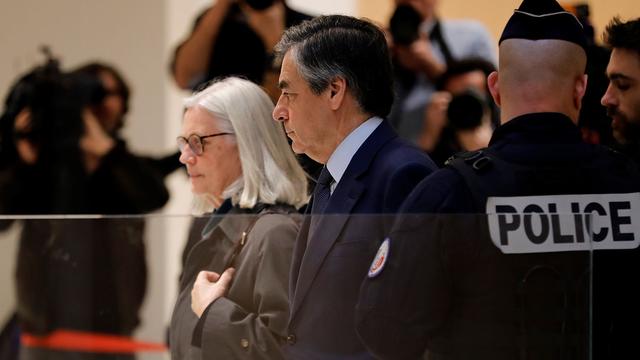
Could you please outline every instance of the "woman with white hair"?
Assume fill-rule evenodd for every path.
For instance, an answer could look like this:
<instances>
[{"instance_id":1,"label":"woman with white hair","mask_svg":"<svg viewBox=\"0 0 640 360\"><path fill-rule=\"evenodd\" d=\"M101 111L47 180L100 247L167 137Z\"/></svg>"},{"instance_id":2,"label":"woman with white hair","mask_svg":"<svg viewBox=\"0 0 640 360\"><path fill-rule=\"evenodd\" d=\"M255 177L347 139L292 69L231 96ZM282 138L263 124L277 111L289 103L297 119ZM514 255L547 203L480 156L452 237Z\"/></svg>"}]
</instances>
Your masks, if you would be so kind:
<instances>
[{"instance_id":1,"label":"woman with white hair","mask_svg":"<svg viewBox=\"0 0 640 360\"><path fill-rule=\"evenodd\" d=\"M280 347L285 340L288 317L288 276L292 251L299 226L296 210L307 202L307 183L304 172L291 151L282 128L270 118L274 105L265 92L249 81L231 77L214 83L186 100L181 135L177 139L181 154L180 161L186 165L194 193L203 196L216 210L203 231L202 239L189 250L180 283L180 294L174 309L170 331L170 346L173 359L282 359Z\"/></svg>"}]
</instances>

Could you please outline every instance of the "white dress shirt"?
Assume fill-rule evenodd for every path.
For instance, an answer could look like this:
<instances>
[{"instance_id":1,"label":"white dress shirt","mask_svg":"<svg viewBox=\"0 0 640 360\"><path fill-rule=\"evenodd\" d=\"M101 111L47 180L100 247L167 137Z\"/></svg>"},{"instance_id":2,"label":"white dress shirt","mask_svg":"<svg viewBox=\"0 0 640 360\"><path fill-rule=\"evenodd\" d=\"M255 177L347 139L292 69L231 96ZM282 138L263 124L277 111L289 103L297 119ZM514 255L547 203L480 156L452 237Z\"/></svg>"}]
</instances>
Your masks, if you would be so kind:
<instances>
[{"instance_id":1,"label":"white dress shirt","mask_svg":"<svg viewBox=\"0 0 640 360\"><path fill-rule=\"evenodd\" d=\"M326 166L331 175L334 180L330 187L331 194L332 194L340 181L353 157L362 145L367 139L383 121L383 119L379 117L372 117L364 122L350 133L338 146L334 151L327 162Z\"/></svg>"}]
</instances>

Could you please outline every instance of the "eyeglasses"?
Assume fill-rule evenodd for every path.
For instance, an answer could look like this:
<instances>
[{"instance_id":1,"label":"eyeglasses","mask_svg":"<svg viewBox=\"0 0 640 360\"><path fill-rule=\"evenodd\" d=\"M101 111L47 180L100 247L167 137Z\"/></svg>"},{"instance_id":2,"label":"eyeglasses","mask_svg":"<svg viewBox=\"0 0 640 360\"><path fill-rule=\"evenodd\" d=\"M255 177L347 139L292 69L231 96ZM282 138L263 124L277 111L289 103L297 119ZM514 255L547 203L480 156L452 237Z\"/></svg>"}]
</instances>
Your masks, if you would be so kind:
<instances>
[{"instance_id":1,"label":"eyeglasses","mask_svg":"<svg viewBox=\"0 0 640 360\"><path fill-rule=\"evenodd\" d=\"M204 136L200 136L196 134L193 134L186 138L182 136L178 136L176 139L178 147L181 152L183 151L185 146L188 145L192 152L197 155L201 155L204 151L204 144L203 139L219 136L226 135L233 135L233 133L223 132L222 133L218 133Z\"/></svg>"}]
</instances>

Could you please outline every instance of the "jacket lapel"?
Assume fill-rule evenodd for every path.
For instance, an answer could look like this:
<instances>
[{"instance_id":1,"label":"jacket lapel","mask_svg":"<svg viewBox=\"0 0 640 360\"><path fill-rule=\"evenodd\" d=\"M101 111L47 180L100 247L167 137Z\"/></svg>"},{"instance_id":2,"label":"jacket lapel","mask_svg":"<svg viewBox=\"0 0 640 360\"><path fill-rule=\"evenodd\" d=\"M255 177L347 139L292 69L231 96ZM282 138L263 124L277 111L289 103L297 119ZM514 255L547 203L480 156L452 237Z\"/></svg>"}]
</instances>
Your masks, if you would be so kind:
<instances>
[{"instance_id":1,"label":"jacket lapel","mask_svg":"<svg viewBox=\"0 0 640 360\"><path fill-rule=\"evenodd\" d=\"M290 294L292 300L291 320L300 307L322 264L339 236L355 206L366 190L366 183L362 179L379 150L388 142L397 136L387 121L383 121L363 144L353 157L330 199L322 219L319 220L313 234L309 233L310 213L306 217L297 242L291 278L297 280L291 283ZM307 208L311 209L311 202Z\"/></svg>"},{"instance_id":2,"label":"jacket lapel","mask_svg":"<svg viewBox=\"0 0 640 360\"><path fill-rule=\"evenodd\" d=\"M300 252L296 252L300 259L300 262L297 281L293 295L292 318L302 302L312 283L318 271L347 221L349 214L361 196L364 190L364 186L360 181L352 180L348 186L338 186L332 195L324 215L319 221L314 232L309 234L310 215L306 217L305 222L307 224L304 228L306 236L298 239L298 246L304 246L307 248Z\"/></svg>"},{"instance_id":3,"label":"jacket lapel","mask_svg":"<svg viewBox=\"0 0 640 360\"><path fill-rule=\"evenodd\" d=\"M290 304L292 304L296 291L300 268L305 250L306 252L308 235L310 224L310 211L313 201L312 197L307 205L302 223L296 239L296 242L294 247L291 267L289 277L289 294Z\"/></svg>"}]
</instances>

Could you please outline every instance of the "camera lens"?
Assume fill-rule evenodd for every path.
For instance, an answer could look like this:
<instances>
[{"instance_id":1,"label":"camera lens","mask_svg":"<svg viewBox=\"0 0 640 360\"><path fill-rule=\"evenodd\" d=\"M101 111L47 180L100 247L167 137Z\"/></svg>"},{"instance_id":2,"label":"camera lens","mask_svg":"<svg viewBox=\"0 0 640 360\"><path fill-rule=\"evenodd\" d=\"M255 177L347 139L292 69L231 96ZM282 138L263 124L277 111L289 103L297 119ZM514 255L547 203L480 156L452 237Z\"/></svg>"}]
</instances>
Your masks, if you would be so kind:
<instances>
[{"instance_id":1,"label":"camera lens","mask_svg":"<svg viewBox=\"0 0 640 360\"><path fill-rule=\"evenodd\" d=\"M448 122L450 127L457 130L463 130L472 129L481 125L482 120L486 106L485 100L483 98L476 90L468 89L461 93L454 96L449 104L447 111Z\"/></svg>"}]
</instances>

